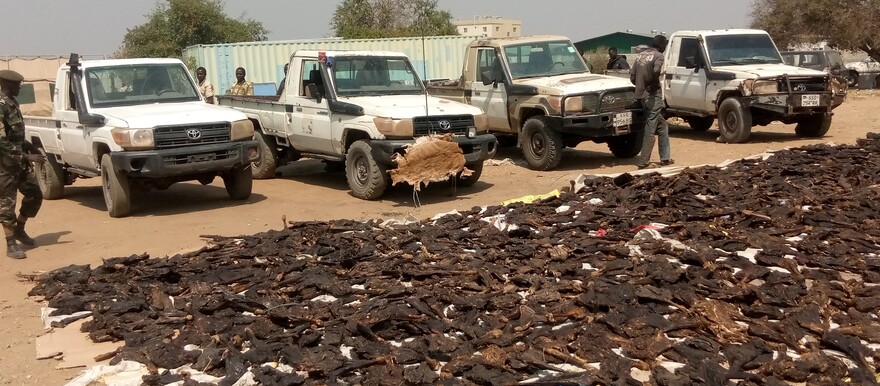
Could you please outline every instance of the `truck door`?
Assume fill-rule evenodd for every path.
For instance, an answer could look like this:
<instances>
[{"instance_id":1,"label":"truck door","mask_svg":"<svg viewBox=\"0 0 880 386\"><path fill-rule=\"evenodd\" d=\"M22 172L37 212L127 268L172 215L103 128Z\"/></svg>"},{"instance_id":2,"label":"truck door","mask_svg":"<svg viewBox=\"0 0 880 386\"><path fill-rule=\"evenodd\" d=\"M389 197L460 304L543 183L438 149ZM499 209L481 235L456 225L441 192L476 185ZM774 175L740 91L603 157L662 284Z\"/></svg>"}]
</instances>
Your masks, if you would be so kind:
<instances>
[{"instance_id":1,"label":"truck door","mask_svg":"<svg viewBox=\"0 0 880 386\"><path fill-rule=\"evenodd\" d=\"M296 94L288 93L288 104L292 105L292 110L289 114L288 127L289 138L294 147L299 150L310 152L333 154L331 135L331 128L330 113L323 78L318 59L305 58L299 61L299 81L295 86ZM312 95L309 89L309 84L314 84L316 88L322 95L319 103L317 95Z\"/></svg>"},{"instance_id":2,"label":"truck door","mask_svg":"<svg viewBox=\"0 0 880 386\"><path fill-rule=\"evenodd\" d=\"M705 55L697 38L683 37L675 37L669 47L671 55L667 58L663 87L665 99L669 107L678 109L704 111L706 104L706 88L707 84Z\"/></svg>"},{"instance_id":3,"label":"truck door","mask_svg":"<svg viewBox=\"0 0 880 386\"><path fill-rule=\"evenodd\" d=\"M57 92L57 100L55 106L56 122L56 133L60 148L65 162L73 166L85 168L92 170L96 168L97 164L88 146L90 133L95 127L89 127L80 123L77 110L75 94L71 84L72 77L67 70L64 74L64 80Z\"/></svg>"},{"instance_id":4,"label":"truck door","mask_svg":"<svg viewBox=\"0 0 880 386\"><path fill-rule=\"evenodd\" d=\"M510 132L507 110L507 94L506 87L508 78L500 57L493 48L477 48L477 55L476 70L474 74L476 78L471 85L471 105L481 108L488 118L490 129L505 132Z\"/></svg>"}]
</instances>

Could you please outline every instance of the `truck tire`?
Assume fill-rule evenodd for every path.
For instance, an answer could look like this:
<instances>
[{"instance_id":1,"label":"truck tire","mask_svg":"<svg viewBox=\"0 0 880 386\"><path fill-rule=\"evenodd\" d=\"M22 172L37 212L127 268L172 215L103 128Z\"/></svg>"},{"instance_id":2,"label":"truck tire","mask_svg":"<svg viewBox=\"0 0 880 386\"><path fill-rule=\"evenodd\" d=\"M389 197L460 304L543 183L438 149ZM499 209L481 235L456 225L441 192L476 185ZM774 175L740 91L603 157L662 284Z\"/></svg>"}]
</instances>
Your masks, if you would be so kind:
<instances>
[{"instance_id":1,"label":"truck tire","mask_svg":"<svg viewBox=\"0 0 880 386\"><path fill-rule=\"evenodd\" d=\"M523 126L521 133L520 143L522 147L522 153L530 168L534 170L549 170L557 167L561 160L564 146L560 133L552 129L545 116L535 116L527 120Z\"/></svg>"},{"instance_id":2,"label":"truck tire","mask_svg":"<svg viewBox=\"0 0 880 386\"><path fill-rule=\"evenodd\" d=\"M382 196L388 185L387 171L386 167L377 163L372 154L372 149L369 143L362 140L353 143L348 150L345 169L348 184L354 196L366 200L373 200Z\"/></svg>"},{"instance_id":3,"label":"truck tire","mask_svg":"<svg viewBox=\"0 0 880 386\"><path fill-rule=\"evenodd\" d=\"M460 174L456 176L457 180L456 182L457 186L464 187L469 187L475 184L479 179L482 173L483 167L483 161L475 163L467 164L464 166L474 172L470 176L461 176Z\"/></svg>"},{"instance_id":4,"label":"truck tire","mask_svg":"<svg viewBox=\"0 0 880 386\"><path fill-rule=\"evenodd\" d=\"M111 158L109 154L103 154L101 161L101 168L102 188L106 206L110 216L114 218L125 217L130 213L130 207L131 197L129 181L127 175L115 170Z\"/></svg>"},{"instance_id":5,"label":"truck tire","mask_svg":"<svg viewBox=\"0 0 880 386\"><path fill-rule=\"evenodd\" d=\"M752 126L752 116L750 111L742 105L741 101L735 97L731 97L724 100L719 107L718 112L718 122L720 137L723 142L734 143L741 143L748 140Z\"/></svg>"},{"instance_id":6,"label":"truck tire","mask_svg":"<svg viewBox=\"0 0 880 386\"><path fill-rule=\"evenodd\" d=\"M711 128L714 122L714 117L688 117L684 119L692 129L698 131L706 131Z\"/></svg>"},{"instance_id":7,"label":"truck tire","mask_svg":"<svg viewBox=\"0 0 880 386\"><path fill-rule=\"evenodd\" d=\"M830 115L822 114L814 114L799 119L795 129L796 134L801 137L822 137L827 133L831 126L832 118Z\"/></svg>"},{"instance_id":8,"label":"truck tire","mask_svg":"<svg viewBox=\"0 0 880 386\"><path fill-rule=\"evenodd\" d=\"M847 84L849 88L854 88L858 86L859 77L859 73L856 71L852 70L847 72L846 79Z\"/></svg>"},{"instance_id":9,"label":"truck tire","mask_svg":"<svg viewBox=\"0 0 880 386\"><path fill-rule=\"evenodd\" d=\"M253 183L253 172L249 170L249 166L239 166L241 167L236 167L222 175L223 182L229 197L233 200L245 200L251 195Z\"/></svg>"},{"instance_id":10,"label":"truck tire","mask_svg":"<svg viewBox=\"0 0 880 386\"><path fill-rule=\"evenodd\" d=\"M254 132L254 139L259 142L259 147L260 156L258 161L252 162L251 166L253 178L260 179L269 179L274 177L277 165L277 150L274 139L260 132Z\"/></svg>"},{"instance_id":11,"label":"truck tire","mask_svg":"<svg viewBox=\"0 0 880 386\"><path fill-rule=\"evenodd\" d=\"M631 158L639 154L641 150L642 130L625 135L612 137L608 139L607 144L610 150L615 157L622 158Z\"/></svg>"},{"instance_id":12,"label":"truck tire","mask_svg":"<svg viewBox=\"0 0 880 386\"><path fill-rule=\"evenodd\" d=\"M34 166L38 182L44 199L49 200L55 200L63 197L65 177L64 171L62 167L56 160L55 155L47 155L43 148L39 148L39 152L48 158L44 163L35 163Z\"/></svg>"}]
</instances>

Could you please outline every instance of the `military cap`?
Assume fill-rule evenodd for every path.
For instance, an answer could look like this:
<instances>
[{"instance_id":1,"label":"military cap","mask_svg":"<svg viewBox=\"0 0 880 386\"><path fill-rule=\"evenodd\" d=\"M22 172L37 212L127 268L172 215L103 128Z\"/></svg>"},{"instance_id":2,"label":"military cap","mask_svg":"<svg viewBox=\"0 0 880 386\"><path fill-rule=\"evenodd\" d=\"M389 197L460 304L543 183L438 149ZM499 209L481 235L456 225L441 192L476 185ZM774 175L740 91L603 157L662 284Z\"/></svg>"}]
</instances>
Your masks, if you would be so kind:
<instances>
[{"instance_id":1,"label":"military cap","mask_svg":"<svg viewBox=\"0 0 880 386\"><path fill-rule=\"evenodd\" d=\"M15 82L22 82L24 79L22 75L15 71L11 70L4 70L0 71L0 80L5 80Z\"/></svg>"}]
</instances>

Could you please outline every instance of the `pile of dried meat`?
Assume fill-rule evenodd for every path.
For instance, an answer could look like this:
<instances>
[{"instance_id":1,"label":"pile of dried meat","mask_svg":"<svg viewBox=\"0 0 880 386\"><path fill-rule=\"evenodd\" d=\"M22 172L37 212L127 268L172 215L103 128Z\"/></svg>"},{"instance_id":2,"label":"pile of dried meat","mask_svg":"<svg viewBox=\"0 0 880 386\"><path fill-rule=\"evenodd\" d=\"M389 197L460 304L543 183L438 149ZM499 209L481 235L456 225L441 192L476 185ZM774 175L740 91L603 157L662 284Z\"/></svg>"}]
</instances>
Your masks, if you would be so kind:
<instances>
[{"instance_id":1,"label":"pile of dried meat","mask_svg":"<svg viewBox=\"0 0 880 386\"><path fill-rule=\"evenodd\" d=\"M852 146L817 145L777 152L766 160L740 160L727 166L686 169L674 177L650 175L589 179L585 189L536 203L481 208L411 224L346 221L291 223L287 229L237 237L218 237L198 252L164 258L137 256L108 259L99 267L71 266L45 274L31 292L45 297L58 315L90 310L95 318L83 326L94 341L125 341L113 361L132 360L146 364L154 373L144 378L145 384L164 384L182 379L163 370L188 366L225 379L220 383L230 385L249 371L264 385L333 384L599 384L718 385L737 382L746 385L877 383L880 336L880 256L880 137L872 134Z\"/></svg>"}]
</instances>

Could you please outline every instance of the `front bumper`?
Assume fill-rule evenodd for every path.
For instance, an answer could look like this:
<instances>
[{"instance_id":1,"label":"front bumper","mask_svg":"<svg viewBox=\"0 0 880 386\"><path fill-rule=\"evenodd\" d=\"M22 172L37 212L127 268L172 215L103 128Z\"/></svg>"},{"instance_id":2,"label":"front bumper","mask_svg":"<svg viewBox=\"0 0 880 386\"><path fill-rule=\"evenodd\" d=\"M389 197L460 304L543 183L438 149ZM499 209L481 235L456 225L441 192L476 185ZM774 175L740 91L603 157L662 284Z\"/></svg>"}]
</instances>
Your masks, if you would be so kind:
<instances>
[{"instance_id":1,"label":"front bumper","mask_svg":"<svg viewBox=\"0 0 880 386\"><path fill-rule=\"evenodd\" d=\"M475 163L484 161L493 157L497 150L497 140L495 136L491 134L481 134L473 138L469 138L462 136L453 137L453 142L456 142L462 150L466 164ZM393 165L392 158L395 153L403 153L405 147L414 143L415 140L376 140L370 141L373 156L376 162L385 165Z\"/></svg>"},{"instance_id":2,"label":"front bumper","mask_svg":"<svg viewBox=\"0 0 880 386\"><path fill-rule=\"evenodd\" d=\"M112 152L110 156L116 171L122 171L133 177L160 178L177 177L215 172L219 173L227 171L239 166L248 164L259 158L258 142L252 140L158 150Z\"/></svg>"},{"instance_id":3,"label":"front bumper","mask_svg":"<svg viewBox=\"0 0 880 386\"><path fill-rule=\"evenodd\" d=\"M752 95L749 100L749 105L752 107L766 110L785 115L808 115L829 112L834 106L834 96L829 92L806 93L790 94L784 93L760 95Z\"/></svg>"},{"instance_id":4,"label":"front bumper","mask_svg":"<svg viewBox=\"0 0 880 386\"><path fill-rule=\"evenodd\" d=\"M554 129L562 133L573 134L581 137L592 138L625 135L640 129L644 126L644 113L642 109L630 109L625 111L606 112L598 114L586 115L568 115L564 117L556 117L550 116L550 123ZM616 115L623 113L631 113L631 123L627 125L615 126L614 121Z\"/></svg>"}]
</instances>

